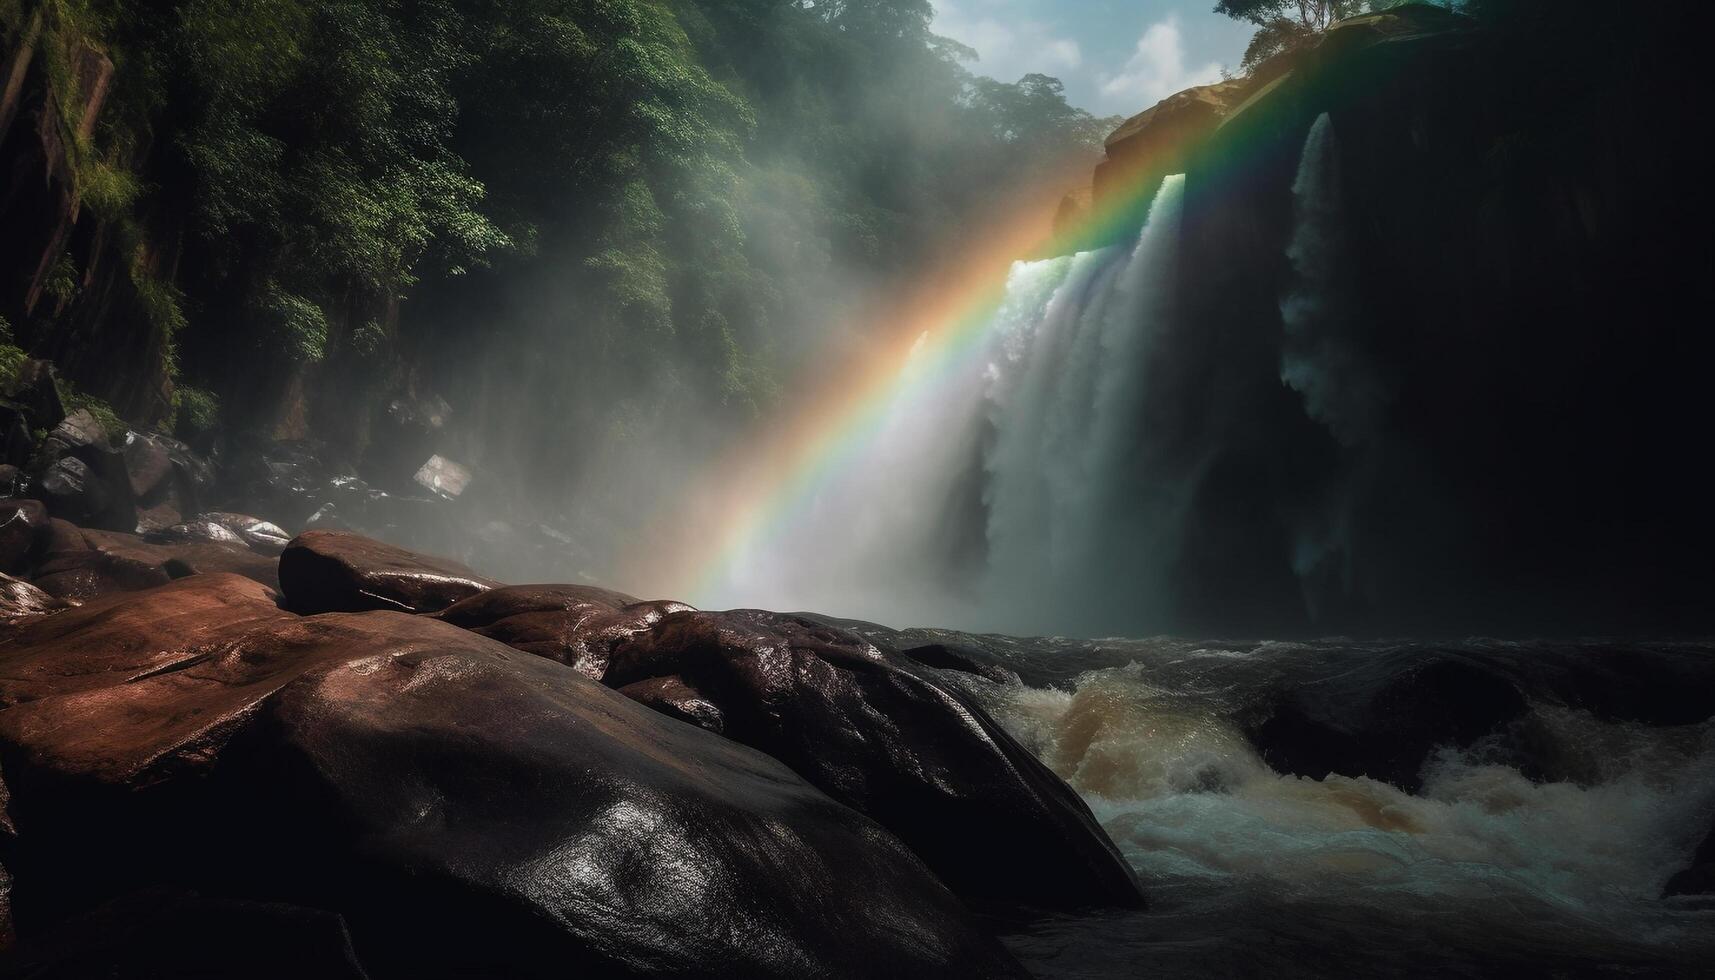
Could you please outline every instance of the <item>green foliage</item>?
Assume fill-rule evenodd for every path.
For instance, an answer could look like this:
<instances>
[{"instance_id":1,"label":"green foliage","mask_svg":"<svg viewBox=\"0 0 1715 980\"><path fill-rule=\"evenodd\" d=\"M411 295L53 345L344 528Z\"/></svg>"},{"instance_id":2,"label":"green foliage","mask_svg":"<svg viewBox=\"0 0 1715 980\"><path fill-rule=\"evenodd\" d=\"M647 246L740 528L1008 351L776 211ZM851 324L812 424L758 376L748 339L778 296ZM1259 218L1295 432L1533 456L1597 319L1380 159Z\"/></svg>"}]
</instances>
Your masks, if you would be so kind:
<instances>
[{"instance_id":1,"label":"green foliage","mask_svg":"<svg viewBox=\"0 0 1715 980\"><path fill-rule=\"evenodd\" d=\"M181 386L174 390L173 400L172 433L182 439L193 440L214 433L220 426L220 407L218 397L205 390L187 386Z\"/></svg>"},{"instance_id":2,"label":"green foliage","mask_svg":"<svg viewBox=\"0 0 1715 980\"><path fill-rule=\"evenodd\" d=\"M106 220L122 220L130 215L133 204L141 193L140 183L136 175L123 168L107 162L96 162L85 165L78 173L81 202L97 215Z\"/></svg>"},{"instance_id":3,"label":"green foliage","mask_svg":"<svg viewBox=\"0 0 1715 980\"><path fill-rule=\"evenodd\" d=\"M261 333L268 341L270 348L297 362L313 362L321 360L327 351L328 323L324 311L312 301L269 284L258 297L254 312Z\"/></svg>"},{"instance_id":4,"label":"green foliage","mask_svg":"<svg viewBox=\"0 0 1715 980\"><path fill-rule=\"evenodd\" d=\"M1030 188L1094 158L1113 123L1068 106L1058 80L1035 74L1015 82L976 78L963 66L975 53L930 33L930 0L159 0L0 0L0 19L14 31L29 8L45 10L55 105L74 114L80 45L105 52L117 69L93 140L72 145L68 160L84 203L111 231L166 369L211 390L178 386L175 426L203 394L235 423L264 410L272 382L311 362L355 401L419 368L447 395L503 390L533 417L566 420L560 429L518 426L537 443L516 448L554 475L599 466L602 448L768 412L788 375L867 299L921 274L925 261L972 246L969 229L1016 188ZM55 297L75 300L76 278L55 271ZM78 119L60 118L61 134L75 134Z\"/></svg>"},{"instance_id":5,"label":"green foliage","mask_svg":"<svg viewBox=\"0 0 1715 980\"><path fill-rule=\"evenodd\" d=\"M77 294L77 270L69 253L62 253L50 269L44 285L46 293L62 304L69 302Z\"/></svg>"},{"instance_id":6,"label":"green foliage","mask_svg":"<svg viewBox=\"0 0 1715 980\"><path fill-rule=\"evenodd\" d=\"M1274 57L1303 48L1339 19L1361 13L1373 6L1368 0L1218 0L1214 11L1252 24L1258 27L1243 56L1242 69L1248 72Z\"/></svg>"},{"instance_id":7,"label":"green foliage","mask_svg":"<svg viewBox=\"0 0 1715 980\"><path fill-rule=\"evenodd\" d=\"M16 345L10 324L4 317L0 317L0 393L15 383L28 357L26 353Z\"/></svg>"},{"instance_id":8,"label":"green foliage","mask_svg":"<svg viewBox=\"0 0 1715 980\"><path fill-rule=\"evenodd\" d=\"M80 410L87 410L103 428L110 440L115 439L127 430L128 425L107 402L85 392L74 384L62 378L55 377L55 383L60 399L68 414Z\"/></svg>"}]
</instances>

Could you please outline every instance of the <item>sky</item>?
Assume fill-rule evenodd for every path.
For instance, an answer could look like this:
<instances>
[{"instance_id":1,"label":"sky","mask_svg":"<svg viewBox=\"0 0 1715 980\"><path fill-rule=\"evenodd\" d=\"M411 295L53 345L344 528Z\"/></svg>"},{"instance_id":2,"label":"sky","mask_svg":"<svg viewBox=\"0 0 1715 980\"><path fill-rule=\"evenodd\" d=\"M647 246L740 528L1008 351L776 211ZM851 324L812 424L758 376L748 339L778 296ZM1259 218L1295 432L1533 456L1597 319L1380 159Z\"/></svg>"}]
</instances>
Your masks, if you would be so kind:
<instances>
[{"instance_id":1,"label":"sky","mask_svg":"<svg viewBox=\"0 0 1715 980\"><path fill-rule=\"evenodd\" d=\"M931 30L977 49L981 59L967 66L975 73L1013 82L1031 71L1056 76L1065 83L1068 102L1099 115L1131 115L1186 87L1219 80L1221 66L1236 70L1252 29L1211 11L1216 0L934 0L936 16Z\"/></svg>"}]
</instances>

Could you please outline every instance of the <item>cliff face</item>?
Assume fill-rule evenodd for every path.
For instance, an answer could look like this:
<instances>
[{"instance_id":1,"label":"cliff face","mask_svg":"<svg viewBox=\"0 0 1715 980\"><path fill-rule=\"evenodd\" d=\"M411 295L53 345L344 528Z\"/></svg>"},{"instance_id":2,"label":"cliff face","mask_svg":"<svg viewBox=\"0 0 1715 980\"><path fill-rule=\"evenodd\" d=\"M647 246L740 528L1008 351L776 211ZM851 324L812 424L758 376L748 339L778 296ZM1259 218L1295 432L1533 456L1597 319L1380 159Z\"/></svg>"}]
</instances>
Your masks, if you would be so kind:
<instances>
[{"instance_id":1,"label":"cliff face","mask_svg":"<svg viewBox=\"0 0 1715 980\"><path fill-rule=\"evenodd\" d=\"M0 267L24 273L0 287L0 312L32 353L52 359L70 381L87 388L142 425L165 421L173 411L172 331L179 314L171 290L179 254L165 222L130 222L121 217L131 191L125 184L126 157L138 147L98 146L97 131L115 89L115 63L98 43L56 22L45 8L37 8L11 37L0 68L0 228Z\"/></svg>"},{"instance_id":2,"label":"cliff face","mask_svg":"<svg viewBox=\"0 0 1715 980\"><path fill-rule=\"evenodd\" d=\"M1697 500L1710 466L1695 446L1712 413L1696 392L1715 343L1699 325L1711 264L1707 186L1667 93L1688 91L1690 57L1675 37L1650 25L1537 24L1528 32L1415 7L1345 22L1272 79L1196 89L1168 100L1115 132L1096 180L1097 206L1128 182L1187 173L1176 315L1139 371L1138 465L1192 488L1175 574L1180 629L1708 629L1715 620L1702 602L1713 577L1699 555L1715 538L1710 512Z\"/></svg>"}]
</instances>

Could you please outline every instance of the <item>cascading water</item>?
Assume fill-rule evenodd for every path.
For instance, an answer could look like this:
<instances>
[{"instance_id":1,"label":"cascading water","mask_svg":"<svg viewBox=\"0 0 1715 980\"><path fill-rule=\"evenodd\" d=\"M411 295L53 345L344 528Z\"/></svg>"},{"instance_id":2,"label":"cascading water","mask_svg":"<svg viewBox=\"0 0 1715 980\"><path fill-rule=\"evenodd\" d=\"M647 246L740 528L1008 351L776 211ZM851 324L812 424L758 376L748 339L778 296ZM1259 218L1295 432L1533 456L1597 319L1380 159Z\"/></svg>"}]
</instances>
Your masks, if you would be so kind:
<instances>
[{"instance_id":1,"label":"cascading water","mask_svg":"<svg viewBox=\"0 0 1715 980\"><path fill-rule=\"evenodd\" d=\"M1029 678L1029 682L946 671L1083 796L1147 886L1150 912L1038 920L1007 942L1041 976L1163 976L1484 975L1498 971L1572 975L1602 962L1625 974L1694 975L1715 955L1715 911L1705 899L1663 898L1663 885L1688 862L1715 808L1715 721L1704 712L1641 720L1597 673L1611 651L1599 643L1553 648L1488 640L1425 646L1344 642L1205 644L1175 640L1038 640L858 626L899 651L936 643ZM731 590L734 599L899 622L970 623L986 630L1020 631L1085 622L1102 602L1138 608L1164 592L1184 520L1183 486L1199 462L1158 465L1149 386L1173 350L1183 177L1165 180L1135 244L1016 265L976 356L932 377L917 360L906 366L884 417L786 534L745 556ZM1351 250L1334 125L1325 114L1309 129L1292 191L1294 223L1285 254L1291 274L1279 306L1278 379L1337 450L1333 470L1293 515L1292 568L1304 581L1317 566L1348 559L1342 515L1365 462L1386 451L1379 425L1389 408L1382 362L1366 351L1361 310L1341 274ZM1437 745L1393 783L1367 773L1298 775L1273 763L1260 723L1296 695L1319 698L1336 740L1347 725L1390 731L1373 703L1353 708L1336 693L1369 676L1372 693L1450 662L1505 676L1519 711L1474 741ZM1647 663L1708 664L1715 647L1624 652L1618 676L1642 670L1641 686L1673 686Z\"/></svg>"},{"instance_id":2,"label":"cascading water","mask_svg":"<svg viewBox=\"0 0 1715 980\"><path fill-rule=\"evenodd\" d=\"M1118 593L1133 610L1153 595L1152 579L1172 545L1172 523L1127 497L1140 365L1148 361L1152 336L1171 315L1185 177L1165 177L1135 243L1015 265L975 355L930 378L914 359L905 365L882 423L841 461L839 473L786 530L735 560L722 597L781 608L813 608L898 622L912 620L1027 631L1066 627Z\"/></svg>"}]
</instances>

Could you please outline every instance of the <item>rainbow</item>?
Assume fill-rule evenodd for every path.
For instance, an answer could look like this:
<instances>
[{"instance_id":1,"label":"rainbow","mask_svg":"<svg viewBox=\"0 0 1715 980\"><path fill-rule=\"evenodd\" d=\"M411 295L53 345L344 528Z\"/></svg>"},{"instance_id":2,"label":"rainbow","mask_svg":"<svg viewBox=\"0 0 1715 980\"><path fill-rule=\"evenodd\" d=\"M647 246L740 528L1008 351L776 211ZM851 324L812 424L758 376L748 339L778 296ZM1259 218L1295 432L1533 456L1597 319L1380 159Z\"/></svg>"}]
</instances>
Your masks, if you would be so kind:
<instances>
[{"instance_id":1,"label":"rainbow","mask_svg":"<svg viewBox=\"0 0 1715 980\"><path fill-rule=\"evenodd\" d=\"M685 499L684 512L658 524L657 531L672 539L646 550L667 567L648 567L648 555L624 577L629 581L649 584L651 594L676 594L693 603L708 602L740 556L786 531L877 431L896 397L922 397L987 349L985 341L1011 269L1021 257L1061 255L1090 242L1115 242L1136 229L1164 174L1146 173L1105 194L1100 205L1055 233L1051 216L1058 194L1037 195L975 238L985 246L929 273L902 301L864 313L864 322L896 324L887 337L839 380L787 403L796 406L787 422L717 463ZM1052 188L1072 187L1073 176L1067 172Z\"/></svg>"}]
</instances>

